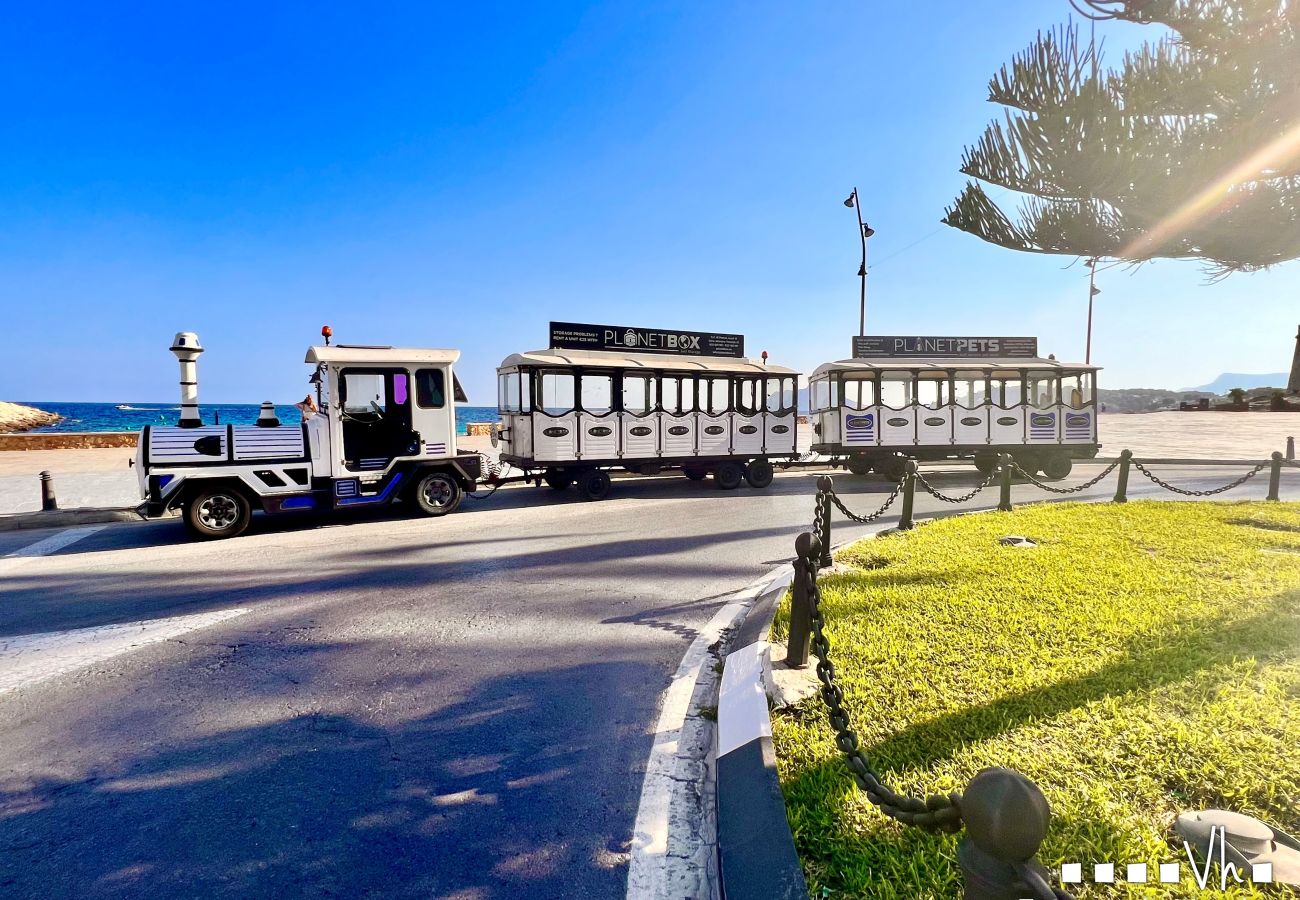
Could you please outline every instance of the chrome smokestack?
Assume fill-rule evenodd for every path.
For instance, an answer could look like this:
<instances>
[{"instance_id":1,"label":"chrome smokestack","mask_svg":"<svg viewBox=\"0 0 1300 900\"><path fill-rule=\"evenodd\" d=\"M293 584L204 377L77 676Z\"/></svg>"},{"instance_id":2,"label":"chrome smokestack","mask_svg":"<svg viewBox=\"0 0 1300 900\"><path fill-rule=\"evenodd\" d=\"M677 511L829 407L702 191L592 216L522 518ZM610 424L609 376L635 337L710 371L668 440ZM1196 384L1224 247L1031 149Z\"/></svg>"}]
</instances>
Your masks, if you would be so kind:
<instances>
[{"instance_id":1,"label":"chrome smokestack","mask_svg":"<svg viewBox=\"0 0 1300 900\"><path fill-rule=\"evenodd\" d=\"M182 332L175 335L171 349L178 359L180 367L181 408L178 427L199 427L203 424L199 414L198 403L197 359L203 351L196 332Z\"/></svg>"}]
</instances>

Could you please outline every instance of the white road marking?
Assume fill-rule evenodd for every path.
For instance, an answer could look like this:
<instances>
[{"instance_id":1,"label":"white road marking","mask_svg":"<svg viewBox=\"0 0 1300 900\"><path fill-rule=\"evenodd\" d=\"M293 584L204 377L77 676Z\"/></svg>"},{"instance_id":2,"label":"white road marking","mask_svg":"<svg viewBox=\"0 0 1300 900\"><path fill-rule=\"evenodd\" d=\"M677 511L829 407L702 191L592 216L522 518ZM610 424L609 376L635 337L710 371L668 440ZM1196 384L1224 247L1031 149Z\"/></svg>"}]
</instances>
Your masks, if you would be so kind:
<instances>
[{"instance_id":1,"label":"white road marking","mask_svg":"<svg viewBox=\"0 0 1300 900\"><path fill-rule=\"evenodd\" d=\"M169 639L191 631L242 615L247 609L232 609L204 613L54 632L28 634L0 639L0 695L70 672L150 644Z\"/></svg>"},{"instance_id":2,"label":"white road marking","mask_svg":"<svg viewBox=\"0 0 1300 900\"><path fill-rule=\"evenodd\" d=\"M664 695L646 768L632 839L627 892L627 900L677 900L682 897L709 897L716 887L707 883L713 853L714 825L697 821L701 803L710 817L714 800L708 762L713 737L711 724L692 714L691 701L700 702L715 689L718 677L710 670L701 684L701 675L710 658L709 647L740 620L759 597L793 575L788 564L734 594L701 630L686 652Z\"/></svg>"},{"instance_id":3,"label":"white road marking","mask_svg":"<svg viewBox=\"0 0 1300 900\"><path fill-rule=\"evenodd\" d=\"M51 536L16 550L0 558L0 573L16 568L28 559L44 556L65 548L104 529L107 525L102 524L71 528L60 531Z\"/></svg>"}]
</instances>

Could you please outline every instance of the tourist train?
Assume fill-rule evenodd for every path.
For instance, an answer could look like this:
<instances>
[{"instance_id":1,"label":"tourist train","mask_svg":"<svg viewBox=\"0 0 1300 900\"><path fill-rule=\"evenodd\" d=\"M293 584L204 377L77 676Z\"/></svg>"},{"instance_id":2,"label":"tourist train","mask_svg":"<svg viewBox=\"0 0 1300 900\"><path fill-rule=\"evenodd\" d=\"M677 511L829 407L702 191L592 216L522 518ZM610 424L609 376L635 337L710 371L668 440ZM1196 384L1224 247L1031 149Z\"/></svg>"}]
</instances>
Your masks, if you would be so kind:
<instances>
[{"instance_id":1,"label":"tourist train","mask_svg":"<svg viewBox=\"0 0 1300 900\"><path fill-rule=\"evenodd\" d=\"M905 461L968 458L984 473L992 473L1000 453L1010 453L1024 469L1058 479L1069 474L1073 460L1098 453L1095 368L1040 358L1033 338L855 338L853 357L819 366L809 378L813 457L799 458L798 372L744 354L744 336L554 322L548 348L509 355L497 369L499 421L490 432L501 462L488 466L480 454L458 450L455 403L467 401L454 370L460 351L331 344L332 331L323 327L324 345L308 348L314 392L297 405L303 421L284 425L268 401L255 425L204 424L198 403L197 359L204 350L194 332L177 333L171 349L180 363L181 413L177 426L146 426L140 433L135 458L145 517L155 518L179 511L192 535L202 538L232 537L246 530L253 512L332 511L403 503L433 517L451 513L478 484L518 481L564 490L573 485L590 501L608 496L613 469L643 475L677 473L696 481L711 476L719 489L769 486L775 465L844 466L856 474L902 478ZM498 466L521 473L502 479Z\"/></svg>"},{"instance_id":2,"label":"tourist train","mask_svg":"<svg viewBox=\"0 0 1300 900\"><path fill-rule=\"evenodd\" d=\"M970 459L985 476L994 472L1000 454L1009 453L1023 470L1056 479L1068 477L1075 459L1095 457L1099 450L1097 424L1096 367L1039 357L1035 338L923 338L872 336L855 338L853 357L820 365L809 378L814 452L841 459L850 471L863 476L874 470L891 479L901 479L906 457L918 460Z\"/></svg>"},{"instance_id":3,"label":"tourist train","mask_svg":"<svg viewBox=\"0 0 1300 900\"><path fill-rule=\"evenodd\" d=\"M743 482L762 489L773 481L773 459L791 460L797 453L797 371L743 355L743 336L552 323L550 348L510 355L498 370L500 460L528 473L539 472L548 486L561 491L574 483L587 499L602 499L610 490L609 468L618 467L644 476L676 471L696 481L711 474L720 488L733 490Z\"/></svg>"}]
</instances>

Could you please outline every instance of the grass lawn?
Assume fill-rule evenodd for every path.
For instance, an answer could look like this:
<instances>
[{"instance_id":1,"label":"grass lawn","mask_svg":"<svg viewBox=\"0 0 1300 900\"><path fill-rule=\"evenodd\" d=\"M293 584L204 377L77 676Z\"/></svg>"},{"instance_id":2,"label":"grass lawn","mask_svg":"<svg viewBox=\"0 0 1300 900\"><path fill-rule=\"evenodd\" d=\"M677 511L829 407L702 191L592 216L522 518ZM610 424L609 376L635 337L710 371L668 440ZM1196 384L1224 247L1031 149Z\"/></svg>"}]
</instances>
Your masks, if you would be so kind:
<instances>
[{"instance_id":1,"label":"grass lawn","mask_svg":"<svg viewBox=\"0 0 1300 900\"><path fill-rule=\"evenodd\" d=\"M1171 828L1177 812L1218 806L1255 815L1293 834L1300 833L1300 504L1137 502L1126 504L1043 505L931 522L911 533L858 542L836 556L854 571L822 577L823 601L833 654L866 756L887 784L914 795L960 791L980 768L998 765L1017 769L1040 785L1053 808L1052 826L1039 858L1057 877L1061 862L1083 862L1086 884L1069 888L1081 897L1300 897L1300 890L1286 888L1198 890ZM819 696L773 718L774 738L790 822L814 897L955 898L961 895L955 836L933 835L886 820L857 790L836 750ZM1154 882L1158 862L1184 861L1182 886L1122 885L1124 862L1147 862ZM1116 862L1117 885L1090 885L1092 862ZM1039 542L1034 550L1002 547L997 539L1015 533ZM788 624L787 604L772 629L783 640Z\"/></svg>"}]
</instances>

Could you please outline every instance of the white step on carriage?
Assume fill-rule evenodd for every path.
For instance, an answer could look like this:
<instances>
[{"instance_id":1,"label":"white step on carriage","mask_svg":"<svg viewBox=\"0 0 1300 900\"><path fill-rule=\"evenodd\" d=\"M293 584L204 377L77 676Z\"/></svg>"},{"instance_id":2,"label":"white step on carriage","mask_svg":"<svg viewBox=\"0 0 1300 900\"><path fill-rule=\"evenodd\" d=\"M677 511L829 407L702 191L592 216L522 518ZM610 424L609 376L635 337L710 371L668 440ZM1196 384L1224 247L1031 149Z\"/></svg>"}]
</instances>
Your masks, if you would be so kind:
<instances>
[{"instance_id":1,"label":"white step on carriage","mask_svg":"<svg viewBox=\"0 0 1300 900\"><path fill-rule=\"evenodd\" d=\"M756 489L768 486L773 478L772 459L790 459L797 453L796 371L743 356L743 336L552 322L550 348L510 355L498 367L499 423L497 434L502 460L560 491L575 483L588 499L602 499L608 492L612 467L647 476L675 470L696 481L711 473L721 489L735 489L743 480Z\"/></svg>"},{"instance_id":2,"label":"white step on carriage","mask_svg":"<svg viewBox=\"0 0 1300 900\"><path fill-rule=\"evenodd\" d=\"M1067 477L1075 459L1095 457L1098 453L1096 367L1038 357L1036 338L977 338L869 336L854 338L854 357L820 365L810 377L810 405L814 427L813 451L839 457L855 475L875 470L891 480L901 478L906 456L917 460L970 459L984 475L995 469L999 454L1009 453L1022 468L1055 479Z\"/></svg>"}]
</instances>

